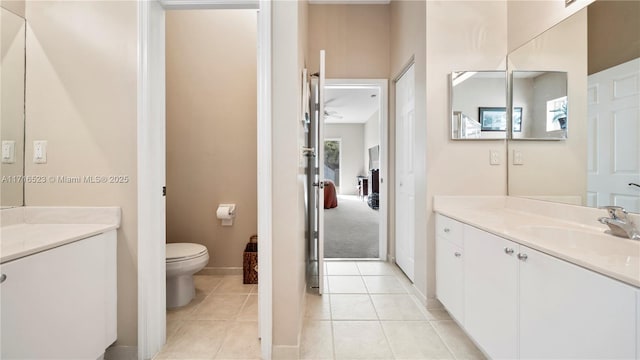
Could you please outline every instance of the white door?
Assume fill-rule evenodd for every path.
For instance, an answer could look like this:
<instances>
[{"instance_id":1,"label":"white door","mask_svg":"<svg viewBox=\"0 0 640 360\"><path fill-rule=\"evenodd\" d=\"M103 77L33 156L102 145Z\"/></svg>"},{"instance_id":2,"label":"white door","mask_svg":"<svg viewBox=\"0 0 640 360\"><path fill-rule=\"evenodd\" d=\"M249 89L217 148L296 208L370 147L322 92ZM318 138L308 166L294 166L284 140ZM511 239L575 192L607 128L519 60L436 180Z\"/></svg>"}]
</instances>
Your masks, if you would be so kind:
<instances>
[{"instance_id":1,"label":"white door","mask_svg":"<svg viewBox=\"0 0 640 360\"><path fill-rule=\"evenodd\" d=\"M588 99L589 112L588 149L587 206L619 205L631 212L640 213L640 187L629 184L640 184L640 93L638 87L640 83L640 58L628 62L605 70L589 76Z\"/></svg>"},{"instance_id":2,"label":"white door","mask_svg":"<svg viewBox=\"0 0 640 360\"><path fill-rule=\"evenodd\" d=\"M402 76L396 81L396 114L395 118L396 126L396 152L395 156L396 172L396 210L395 221L396 225L395 240L396 262L410 280L414 281L415 205L414 157L415 107L415 74L413 63Z\"/></svg>"}]
</instances>

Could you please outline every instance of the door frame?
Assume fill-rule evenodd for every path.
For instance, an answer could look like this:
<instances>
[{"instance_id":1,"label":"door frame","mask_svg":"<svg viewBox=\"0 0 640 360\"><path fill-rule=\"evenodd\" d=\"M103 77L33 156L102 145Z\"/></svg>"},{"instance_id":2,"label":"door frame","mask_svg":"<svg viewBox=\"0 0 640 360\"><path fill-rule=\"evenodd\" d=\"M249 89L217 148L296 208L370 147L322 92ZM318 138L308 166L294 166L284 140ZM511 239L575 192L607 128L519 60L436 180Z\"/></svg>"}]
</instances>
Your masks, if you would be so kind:
<instances>
[{"instance_id":1,"label":"door frame","mask_svg":"<svg viewBox=\"0 0 640 360\"><path fill-rule=\"evenodd\" d=\"M380 171L379 175L380 187L379 200L380 204L379 211L380 215L379 238L379 259L386 262L389 257L388 232L388 220L389 206L388 201L389 197L388 178L388 157L389 151L388 146L389 126L388 121L389 117L388 110L388 79L326 79L325 88L328 86L340 88L367 88L376 89L380 92L379 106L380 122L379 120L380 146Z\"/></svg>"},{"instance_id":2,"label":"door frame","mask_svg":"<svg viewBox=\"0 0 640 360\"><path fill-rule=\"evenodd\" d=\"M138 359L149 359L159 352L166 341L166 329L165 238L159 239L157 234L164 233L166 218L159 219L153 205L158 199L161 190L158 184L165 181L165 167L154 154L160 144L165 147L164 128L159 132L154 124L160 116L164 124L165 97L158 95L157 81L164 83L164 70L164 44L154 43L154 36L160 36L164 39L165 25L164 16L166 10L215 9L257 9L257 118L258 134L257 138L258 170L258 234L261 245L259 295L259 335L261 339L261 353L263 359L271 360L272 342L272 216L271 210L272 168L271 63L271 3L267 0L151 0L138 2L138 84L137 97L138 181L137 185L138 205Z\"/></svg>"}]
</instances>

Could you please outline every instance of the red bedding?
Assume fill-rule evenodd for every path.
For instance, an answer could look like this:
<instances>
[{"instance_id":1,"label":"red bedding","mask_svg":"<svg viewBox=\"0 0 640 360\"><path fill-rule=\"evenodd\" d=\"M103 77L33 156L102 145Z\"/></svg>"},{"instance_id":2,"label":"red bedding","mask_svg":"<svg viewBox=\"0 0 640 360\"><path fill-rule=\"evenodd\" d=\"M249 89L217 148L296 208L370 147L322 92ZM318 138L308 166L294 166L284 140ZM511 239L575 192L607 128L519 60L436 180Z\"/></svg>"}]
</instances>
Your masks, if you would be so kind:
<instances>
[{"instance_id":1,"label":"red bedding","mask_svg":"<svg viewBox=\"0 0 640 360\"><path fill-rule=\"evenodd\" d=\"M332 181L328 180L324 180L324 208L327 209L334 208L338 206L337 196L336 191L335 185Z\"/></svg>"}]
</instances>

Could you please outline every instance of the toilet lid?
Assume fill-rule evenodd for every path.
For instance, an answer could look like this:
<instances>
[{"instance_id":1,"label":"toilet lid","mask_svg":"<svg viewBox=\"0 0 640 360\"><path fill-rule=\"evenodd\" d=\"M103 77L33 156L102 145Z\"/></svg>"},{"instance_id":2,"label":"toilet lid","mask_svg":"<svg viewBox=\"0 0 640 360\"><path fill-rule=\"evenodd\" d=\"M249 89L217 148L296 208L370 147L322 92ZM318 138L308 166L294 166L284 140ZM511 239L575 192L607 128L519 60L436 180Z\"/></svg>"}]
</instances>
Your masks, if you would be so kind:
<instances>
[{"instance_id":1,"label":"toilet lid","mask_svg":"<svg viewBox=\"0 0 640 360\"><path fill-rule=\"evenodd\" d=\"M191 243L167 243L166 246L166 257L167 261L184 260L196 257L201 256L207 253L207 248L203 245Z\"/></svg>"}]
</instances>

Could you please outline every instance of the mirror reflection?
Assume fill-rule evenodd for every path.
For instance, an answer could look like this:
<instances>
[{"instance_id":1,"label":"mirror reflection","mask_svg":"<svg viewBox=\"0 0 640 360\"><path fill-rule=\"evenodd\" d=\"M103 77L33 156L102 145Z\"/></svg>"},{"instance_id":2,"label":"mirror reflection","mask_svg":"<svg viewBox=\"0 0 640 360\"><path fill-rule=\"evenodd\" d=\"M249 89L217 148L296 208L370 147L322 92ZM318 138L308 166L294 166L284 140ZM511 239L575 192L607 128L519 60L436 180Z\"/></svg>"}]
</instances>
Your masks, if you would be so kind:
<instances>
[{"instance_id":1,"label":"mirror reflection","mask_svg":"<svg viewBox=\"0 0 640 360\"><path fill-rule=\"evenodd\" d=\"M0 99L0 137L2 141L2 159L0 173L2 180L0 191L0 207L11 207L23 205L23 201L24 149L24 106L25 84L25 36L26 24L23 18L3 8L0 8L0 46L1 50L0 73L0 84L1 88Z\"/></svg>"},{"instance_id":2,"label":"mirror reflection","mask_svg":"<svg viewBox=\"0 0 640 360\"><path fill-rule=\"evenodd\" d=\"M507 118L506 103L507 96L506 91L506 71L462 71L451 73L451 138L456 140L485 139L506 139Z\"/></svg>"},{"instance_id":3,"label":"mirror reflection","mask_svg":"<svg viewBox=\"0 0 640 360\"><path fill-rule=\"evenodd\" d=\"M512 139L537 139L544 140L563 139L567 138L568 111L567 82L567 73L556 71L512 71L512 84L513 124Z\"/></svg>"},{"instance_id":4,"label":"mirror reflection","mask_svg":"<svg viewBox=\"0 0 640 360\"><path fill-rule=\"evenodd\" d=\"M570 101L571 135L564 141L508 141L509 157L508 177L509 195L527 197L586 206L616 205L625 207L629 212L640 213L640 188L633 184L640 184L640 1L608 1L598 0L508 55L509 66L514 72L514 85L519 77L518 70L534 69L567 72L567 94ZM523 130L526 122L527 111L523 109ZM514 98L514 106L519 106ZM555 106L562 108L561 103Z\"/></svg>"}]
</instances>

